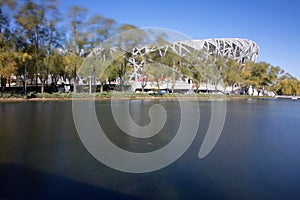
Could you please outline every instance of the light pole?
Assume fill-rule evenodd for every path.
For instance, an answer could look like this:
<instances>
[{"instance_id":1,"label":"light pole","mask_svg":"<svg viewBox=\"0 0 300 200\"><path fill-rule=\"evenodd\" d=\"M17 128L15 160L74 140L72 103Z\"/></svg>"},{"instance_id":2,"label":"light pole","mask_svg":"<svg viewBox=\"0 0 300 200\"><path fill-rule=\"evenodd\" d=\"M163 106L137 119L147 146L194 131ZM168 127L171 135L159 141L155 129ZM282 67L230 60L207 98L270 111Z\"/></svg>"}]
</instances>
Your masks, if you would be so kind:
<instances>
[{"instance_id":1,"label":"light pole","mask_svg":"<svg viewBox=\"0 0 300 200\"><path fill-rule=\"evenodd\" d=\"M89 78L89 92L91 95L92 91L92 80L93 76L90 75Z\"/></svg>"},{"instance_id":2,"label":"light pole","mask_svg":"<svg viewBox=\"0 0 300 200\"><path fill-rule=\"evenodd\" d=\"M24 95L28 94L27 93L27 82L26 84L27 78L27 62L25 62L24 75Z\"/></svg>"},{"instance_id":3,"label":"light pole","mask_svg":"<svg viewBox=\"0 0 300 200\"><path fill-rule=\"evenodd\" d=\"M27 83L26 85L27 77L27 63L30 59L31 60L32 57L26 53L25 52L22 56L22 61L24 64L24 95L28 94L27 93Z\"/></svg>"}]
</instances>

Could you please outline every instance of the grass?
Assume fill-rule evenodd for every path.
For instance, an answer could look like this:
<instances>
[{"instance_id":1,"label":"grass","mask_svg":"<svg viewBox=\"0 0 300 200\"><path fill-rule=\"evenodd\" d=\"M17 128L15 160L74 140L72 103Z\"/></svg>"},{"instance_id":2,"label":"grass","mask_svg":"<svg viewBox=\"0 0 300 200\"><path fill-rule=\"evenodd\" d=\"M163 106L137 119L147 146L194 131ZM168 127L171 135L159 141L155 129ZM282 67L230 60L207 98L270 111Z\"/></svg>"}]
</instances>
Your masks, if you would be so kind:
<instances>
[{"instance_id":1,"label":"grass","mask_svg":"<svg viewBox=\"0 0 300 200\"><path fill-rule=\"evenodd\" d=\"M95 99L104 99L117 98L121 99L124 98L129 99L127 98L134 99L146 99L150 98L157 99L171 99L176 97L179 98L192 98L194 97L203 99L216 98L223 98L225 95L202 94L162 94L164 95L156 94L139 93L121 92L113 92L91 93L93 94L87 93L65 93L61 92L53 93L44 93L30 92L26 95L15 93L6 93L0 94L0 99L5 100L15 99L22 100L29 100L33 99L38 100L42 100L44 99L49 100L53 99L54 100L58 99L61 100L66 100L74 98ZM237 95L226 95L226 98L230 99L241 98L271 98L265 96L263 97L259 96Z\"/></svg>"}]
</instances>

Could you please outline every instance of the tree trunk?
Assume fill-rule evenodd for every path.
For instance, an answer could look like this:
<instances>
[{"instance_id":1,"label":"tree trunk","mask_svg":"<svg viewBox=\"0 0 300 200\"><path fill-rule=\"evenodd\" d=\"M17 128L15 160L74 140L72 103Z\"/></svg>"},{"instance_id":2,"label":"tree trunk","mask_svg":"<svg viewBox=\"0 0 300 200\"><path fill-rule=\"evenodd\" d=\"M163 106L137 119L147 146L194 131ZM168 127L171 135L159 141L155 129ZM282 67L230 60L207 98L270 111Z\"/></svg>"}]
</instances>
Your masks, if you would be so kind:
<instances>
[{"instance_id":1,"label":"tree trunk","mask_svg":"<svg viewBox=\"0 0 300 200\"><path fill-rule=\"evenodd\" d=\"M38 77L36 73L35 75L35 79L36 91L38 87Z\"/></svg>"},{"instance_id":2,"label":"tree trunk","mask_svg":"<svg viewBox=\"0 0 300 200\"><path fill-rule=\"evenodd\" d=\"M3 93L2 87L3 85L3 80L2 82L3 76L1 74L0 79L0 83L1 89L1 93Z\"/></svg>"},{"instance_id":3,"label":"tree trunk","mask_svg":"<svg viewBox=\"0 0 300 200\"><path fill-rule=\"evenodd\" d=\"M27 93L27 86L26 82L27 78L27 65L25 62L24 75L24 83L23 81L24 89L24 95L28 94ZM32 82L32 79L31 80Z\"/></svg>"},{"instance_id":4,"label":"tree trunk","mask_svg":"<svg viewBox=\"0 0 300 200\"><path fill-rule=\"evenodd\" d=\"M158 95L160 92L160 90L159 79L156 81L157 83Z\"/></svg>"},{"instance_id":5,"label":"tree trunk","mask_svg":"<svg viewBox=\"0 0 300 200\"><path fill-rule=\"evenodd\" d=\"M142 93L144 93L144 88L145 88L147 84L147 80L145 83L144 77L143 77L141 85L142 89Z\"/></svg>"},{"instance_id":6,"label":"tree trunk","mask_svg":"<svg viewBox=\"0 0 300 200\"><path fill-rule=\"evenodd\" d=\"M225 95L227 85L225 83L224 86L224 93Z\"/></svg>"},{"instance_id":7,"label":"tree trunk","mask_svg":"<svg viewBox=\"0 0 300 200\"><path fill-rule=\"evenodd\" d=\"M74 68L73 81L73 92L76 93L77 91L76 85L78 83L76 82L77 78L76 65Z\"/></svg>"},{"instance_id":8,"label":"tree trunk","mask_svg":"<svg viewBox=\"0 0 300 200\"><path fill-rule=\"evenodd\" d=\"M100 93L104 92L103 91L103 82L101 82L100 87Z\"/></svg>"},{"instance_id":9,"label":"tree trunk","mask_svg":"<svg viewBox=\"0 0 300 200\"><path fill-rule=\"evenodd\" d=\"M174 82L172 84L172 89L171 90L173 95L174 93L175 83L175 79Z\"/></svg>"},{"instance_id":10,"label":"tree trunk","mask_svg":"<svg viewBox=\"0 0 300 200\"><path fill-rule=\"evenodd\" d=\"M53 73L52 75L51 73L51 83L54 83L55 82L54 77ZM47 78L47 80L48 80L48 79Z\"/></svg>"},{"instance_id":11,"label":"tree trunk","mask_svg":"<svg viewBox=\"0 0 300 200\"><path fill-rule=\"evenodd\" d=\"M247 86L249 85L245 86L245 95L249 95L249 86Z\"/></svg>"},{"instance_id":12,"label":"tree trunk","mask_svg":"<svg viewBox=\"0 0 300 200\"><path fill-rule=\"evenodd\" d=\"M54 81L55 79L55 85L57 85L58 84L59 76L55 76Z\"/></svg>"},{"instance_id":13,"label":"tree trunk","mask_svg":"<svg viewBox=\"0 0 300 200\"><path fill-rule=\"evenodd\" d=\"M24 94L26 95L26 87L25 80L22 79L23 89Z\"/></svg>"},{"instance_id":14,"label":"tree trunk","mask_svg":"<svg viewBox=\"0 0 300 200\"><path fill-rule=\"evenodd\" d=\"M76 85L76 80L74 80L73 85L73 92L76 93L77 92Z\"/></svg>"},{"instance_id":15,"label":"tree trunk","mask_svg":"<svg viewBox=\"0 0 300 200\"><path fill-rule=\"evenodd\" d=\"M121 91L123 91L123 78L120 77L120 83Z\"/></svg>"},{"instance_id":16,"label":"tree trunk","mask_svg":"<svg viewBox=\"0 0 300 200\"><path fill-rule=\"evenodd\" d=\"M6 84L6 78L4 78L1 74L1 93L3 94L5 90Z\"/></svg>"},{"instance_id":17,"label":"tree trunk","mask_svg":"<svg viewBox=\"0 0 300 200\"><path fill-rule=\"evenodd\" d=\"M92 91L92 80L90 75L89 80L89 92L91 95Z\"/></svg>"}]
</instances>

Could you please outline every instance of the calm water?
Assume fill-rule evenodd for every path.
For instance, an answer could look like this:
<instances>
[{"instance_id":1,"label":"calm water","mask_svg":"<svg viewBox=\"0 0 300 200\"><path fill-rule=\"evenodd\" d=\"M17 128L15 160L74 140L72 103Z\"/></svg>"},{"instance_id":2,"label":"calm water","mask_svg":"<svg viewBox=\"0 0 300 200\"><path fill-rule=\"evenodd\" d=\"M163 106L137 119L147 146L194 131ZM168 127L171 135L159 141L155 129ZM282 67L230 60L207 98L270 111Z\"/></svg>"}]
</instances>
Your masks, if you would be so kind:
<instances>
[{"instance_id":1,"label":"calm water","mask_svg":"<svg viewBox=\"0 0 300 200\"><path fill-rule=\"evenodd\" d=\"M280 100L253 100L249 99L228 101L226 122L220 139L211 153L203 159L198 159L198 152L206 132L211 114L210 101L199 101L201 113L201 119L198 133L192 145L182 157L169 166L158 171L141 174L132 174L116 171L102 164L89 154L81 142L75 128L72 115L72 105L70 101L32 102L0 103L0 199L86 199L215 199L300 199L300 101ZM110 140L122 148L134 152L149 152L160 148L167 144L175 136L180 120L180 110L176 101L143 101L136 100L130 102L130 110L133 118L137 124L144 125L149 124L148 109L153 103L160 103L166 108L168 116L166 125L160 133L150 139L136 139L123 134L113 121L109 101L96 102L97 116Z\"/></svg>"}]
</instances>

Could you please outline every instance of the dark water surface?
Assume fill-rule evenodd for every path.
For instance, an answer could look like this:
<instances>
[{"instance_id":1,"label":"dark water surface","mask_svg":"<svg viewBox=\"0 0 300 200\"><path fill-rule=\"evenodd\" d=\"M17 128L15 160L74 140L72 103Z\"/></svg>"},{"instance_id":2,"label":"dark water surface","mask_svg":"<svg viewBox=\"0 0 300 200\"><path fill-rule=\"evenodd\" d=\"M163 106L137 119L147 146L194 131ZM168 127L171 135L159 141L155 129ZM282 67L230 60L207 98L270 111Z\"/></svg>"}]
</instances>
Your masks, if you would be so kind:
<instances>
[{"instance_id":1,"label":"dark water surface","mask_svg":"<svg viewBox=\"0 0 300 200\"><path fill-rule=\"evenodd\" d=\"M211 105L209 101L199 101L201 117L198 133L192 145L184 155L175 162L167 167L150 173L134 174L119 172L104 165L91 156L80 140L75 127L72 115L72 101L26 102L0 103L0 199L159 199L300 199L300 101L280 100L259 100L247 99L228 101L225 125L221 136L215 147L209 155L203 159L198 159L198 153L209 124ZM96 102L97 115L103 129L107 134L108 138L121 148L135 152L149 152L160 148L167 144L175 136L180 120L180 110L176 101L158 101L136 100L130 103L131 114L136 123L142 125L149 123L148 110L153 103L160 103L166 108L168 116L166 124L162 131L154 137L147 139L137 139L122 133L112 119L109 100Z\"/></svg>"}]
</instances>

